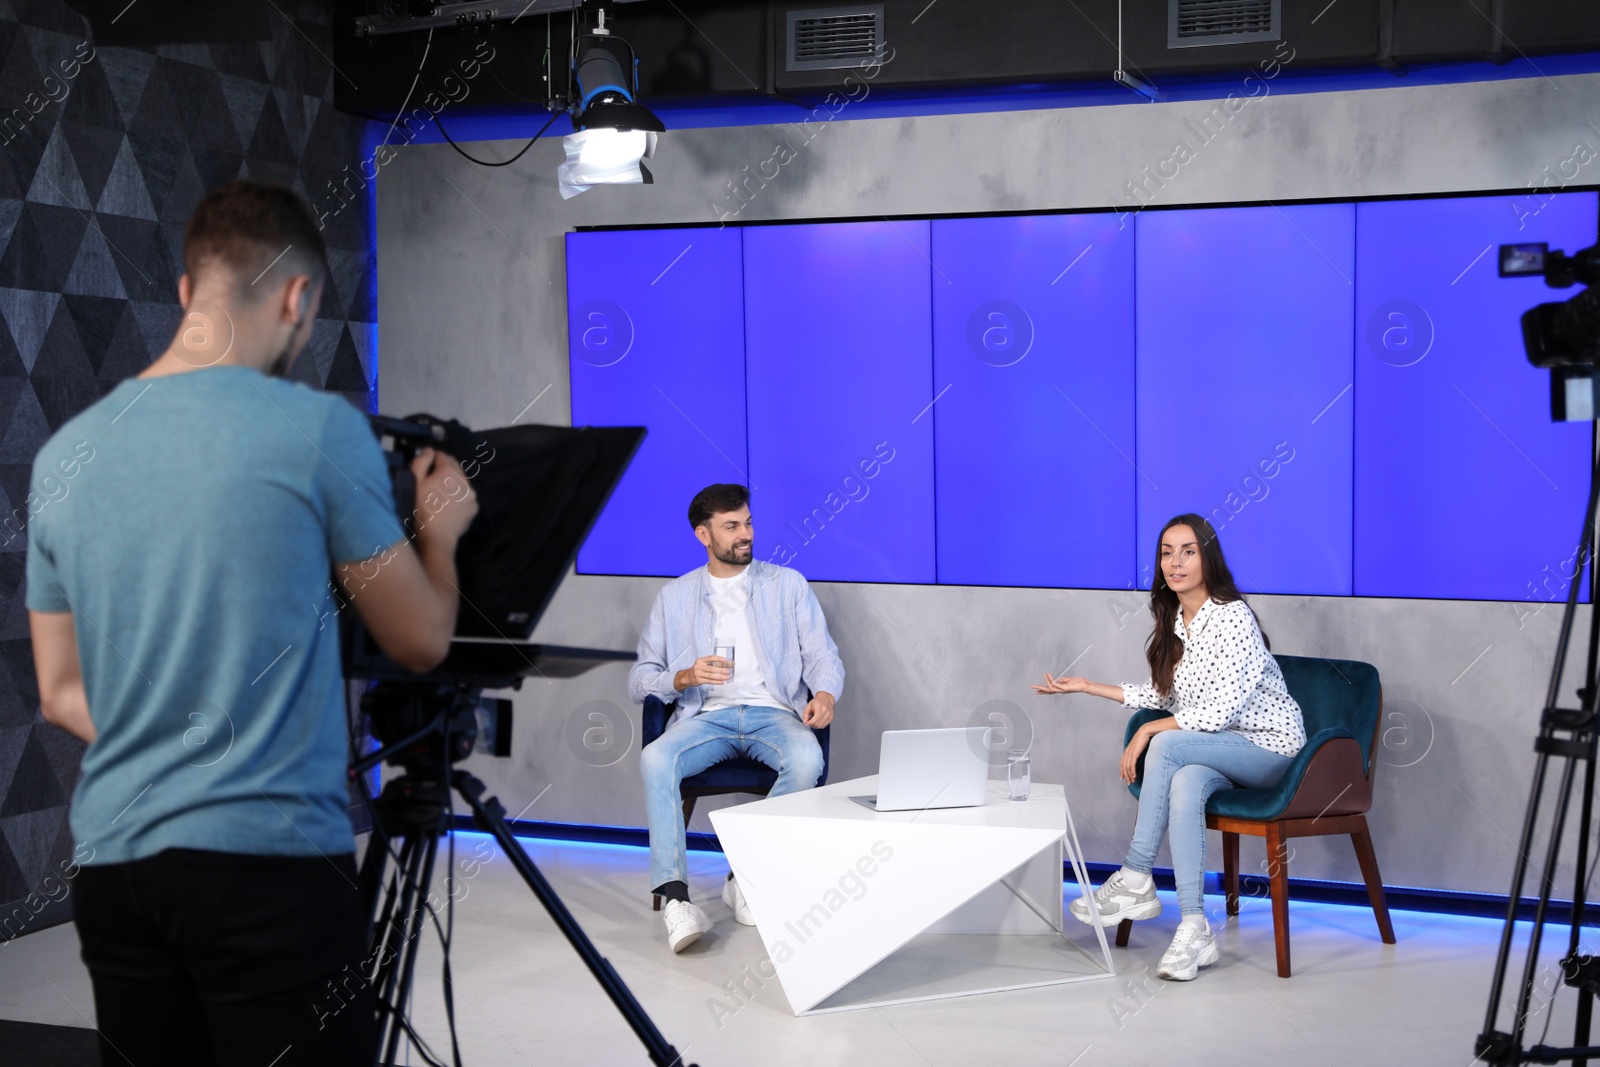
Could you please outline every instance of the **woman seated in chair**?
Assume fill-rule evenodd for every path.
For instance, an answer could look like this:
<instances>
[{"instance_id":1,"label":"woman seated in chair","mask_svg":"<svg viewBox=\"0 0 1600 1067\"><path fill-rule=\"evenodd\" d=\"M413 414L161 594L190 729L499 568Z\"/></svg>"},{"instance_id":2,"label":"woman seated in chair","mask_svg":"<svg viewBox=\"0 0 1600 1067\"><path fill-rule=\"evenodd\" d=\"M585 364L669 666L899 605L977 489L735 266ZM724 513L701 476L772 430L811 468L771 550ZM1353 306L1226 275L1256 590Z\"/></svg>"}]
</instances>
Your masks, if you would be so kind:
<instances>
[{"instance_id":1,"label":"woman seated in chair","mask_svg":"<svg viewBox=\"0 0 1600 1067\"><path fill-rule=\"evenodd\" d=\"M1172 712L1139 728L1121 756L1120 771L1124 783L1135 782L1141 755L1145 757L1136 829L1124 863L1094 894L1102 927L1158 916L1162 910L1151 875L1163 833L1168 833L1181 918L1175 937L1159 963L1159 977L1187 981L1220 957L1202 903L1206 839L1206 803L1215 791L1236 787L1269 788L1277 783L1306 741L1300 708L1290 695L1254 614L1237 590L1213 528L1200 515L1186 514L1171 519L1160 532L1150 606L1155 623L1146 648L1151 674L1149 684L1104 684L1077 677L1050 677L1033 689L1040 694L1085 692L1119 702L1129 709L1152 708ZM1093 922L1085 898L1070 902L1071 915L1086 923Z\"/></svg>"}]
</instances>

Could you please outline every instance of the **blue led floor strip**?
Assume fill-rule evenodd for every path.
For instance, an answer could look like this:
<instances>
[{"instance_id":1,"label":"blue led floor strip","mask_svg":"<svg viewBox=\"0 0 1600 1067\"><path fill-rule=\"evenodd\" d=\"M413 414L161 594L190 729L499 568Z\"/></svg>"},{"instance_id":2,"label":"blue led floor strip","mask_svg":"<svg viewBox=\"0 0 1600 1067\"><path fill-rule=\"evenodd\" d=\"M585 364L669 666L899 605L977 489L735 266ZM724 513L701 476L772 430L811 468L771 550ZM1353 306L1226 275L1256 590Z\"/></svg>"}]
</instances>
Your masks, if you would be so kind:
<instances>
[{"instance_id":1,"label":"blue led floor strip","mask_svg":"<svg viewBox=\"0 0 1600 1067\"><path fill-rule=\"evenodd\" d=\"M1385 886L1389 909L1496 919L1504 919L1508 898L1505 894L1476 893L1418 887ZM517 837L639 848L648 848L648 834L644 828L524 821L509 823ZM1291 901L1335 904L1370 909L1364 884L1290 877ZM1240 897L1268 899L1269 889L1267 877L1241 872ZM722 852L721 846L713 833L688 832L688 848L693 851ZM1550 923L1560 925L1570 921L1570 900L1552 900L1547 914ZM1089 862L1085 865L1096 884L1116 868L1115 864ZM1171 869L1157 868L1153 871L1158 889L1174 889ZM1536 901L1525 897L1518 909L1519 920L1531 920ZM1220 874L1207 874L1206 893L1220 896ZM467 816L457 816L454 823L459 831L479 832ZM1600 920L1600 904L1589 904L1586 915L1591 922ZM1064 877L1070 877L1070 868L1064 866Z\"/></svg>"}]
</instances>

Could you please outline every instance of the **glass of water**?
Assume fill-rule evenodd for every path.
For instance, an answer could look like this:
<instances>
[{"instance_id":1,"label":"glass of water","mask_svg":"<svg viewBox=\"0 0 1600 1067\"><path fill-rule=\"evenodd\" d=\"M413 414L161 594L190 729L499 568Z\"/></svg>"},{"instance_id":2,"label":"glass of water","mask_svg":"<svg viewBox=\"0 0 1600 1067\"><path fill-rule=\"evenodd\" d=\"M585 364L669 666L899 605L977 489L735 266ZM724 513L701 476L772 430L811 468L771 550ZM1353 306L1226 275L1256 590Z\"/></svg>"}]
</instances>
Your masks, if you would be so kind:
<instances>
[{"instance_id":1,"label":"glass of water","mask_svg":"<svg viewBox=\"0 0 1600 1067\"><path fill-rule=\"evenodd\" d=\"M727 661L730 674L730 683L735 661L735 646L731 643L726 644L719 644L714 646L713 655Z\"/></svg>"},{"instance_id":2,"label":"glass of water","mask_svg":"<svg viewBox=\"0 0 1600 1067\"><path fill-rule=\"evenodd\" d=\"M1013 749L1008 752L1007 767L1008 795L1011 801L1025 801L1029 799L1031 783L1031 762L1027 749Z\"/></svg>"}]
</instances>

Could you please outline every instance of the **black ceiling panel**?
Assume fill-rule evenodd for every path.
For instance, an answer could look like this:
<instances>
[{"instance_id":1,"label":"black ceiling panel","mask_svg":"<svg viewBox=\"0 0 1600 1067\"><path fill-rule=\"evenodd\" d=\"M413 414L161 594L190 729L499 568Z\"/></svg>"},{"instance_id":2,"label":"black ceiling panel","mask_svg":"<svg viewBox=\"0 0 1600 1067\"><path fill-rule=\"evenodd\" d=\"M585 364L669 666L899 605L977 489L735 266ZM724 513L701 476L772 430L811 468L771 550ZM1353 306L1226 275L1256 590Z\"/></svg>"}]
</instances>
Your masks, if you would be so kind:
<instances>
[{"instance_id":1,"label":"black ceiling panel","mask_svg":"<svg viewBox=\"0 0 1600 1067\"><path fill-rule=\"evenodd\" d=\"M1118 65L1118 0L882 0L852 5L843 0L710 0L690 5L661 0L608 4L608 22L638 53L643 102L729 104L784 97L812 104L844 89L854 66L792 62L788 40L795 17L818 32L837 25L855 35L881 35L887 61L870 72L873 89L922 93L984 86L1023 89L1110 82ZM1155 83L1188 75L1287 73L1384 67L1399 73L1407 63L1500 60L1559 52L1600 51L1600 0L1138 0L1125 0L1120 34L1124 69ZM547 99L545 55L557 90L566 90L570 17L568 13L436 31L412 110L430 93L442 93L474 55L494 54L466 84L465 105L526 111ZM375 114L393 114L407 94L424 48L423 32L357 39L354 19L398 0L336 0L334 63L347 76L336 80L338 108ZM592 22L596 5L589 2L579 16Z\"/></svg>"},{"instance_id":2,"label":"black ceiling panel","mask_svg":"<svg viewBox=\"0 0 1600 1067\"><path fill-rule=\"evenodd\" d=\"M1514 58L1521 53L1547 52L1565 52L1600 49L1600 5L1590 0L1502 0L1503 14L1504 47ZM1487 8L1489 0L1480 0Z\"/></svg>"},{"instance_id":3,"label":"black ceiling panel","mask_svg":"<svg viewBox=\"0 0 1600 1067\"><path fill-rule=\"evenodd\" d=\"M1422 62L1466 57L1480 59L1491 52L1495 31L1490 0L1392 0L1393 16L1392 55L1399 62Z\"/></svg>"}]
</instances>

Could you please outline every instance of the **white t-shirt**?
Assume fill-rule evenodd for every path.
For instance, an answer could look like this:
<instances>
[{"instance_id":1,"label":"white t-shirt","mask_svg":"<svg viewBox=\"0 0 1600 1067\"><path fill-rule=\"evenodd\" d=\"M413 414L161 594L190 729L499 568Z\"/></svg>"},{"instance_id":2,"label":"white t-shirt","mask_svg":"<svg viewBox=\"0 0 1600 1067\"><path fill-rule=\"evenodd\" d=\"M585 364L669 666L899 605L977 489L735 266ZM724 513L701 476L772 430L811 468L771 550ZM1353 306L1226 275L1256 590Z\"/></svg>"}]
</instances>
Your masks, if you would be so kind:
<instances>
[{"instance_id":1,"label":"white t-shirt","mask_svg":"<svg viewBox=\"0 0 1600 1067\"><path fill-rule=\"evenodd\" d=\"M722 578L709 574L712 607L715 613L714 644L718 646L733 645L735 670L731 680L723 685L707 687L707 697L701 709L707 711L743 705L775 707L793 711L770 693L761 670L748 620L749 593L747 571L734 577Z\"/></svg>"}]
</instances>

